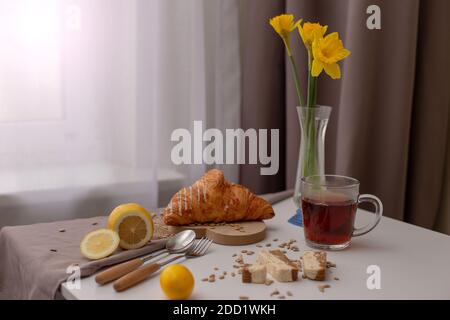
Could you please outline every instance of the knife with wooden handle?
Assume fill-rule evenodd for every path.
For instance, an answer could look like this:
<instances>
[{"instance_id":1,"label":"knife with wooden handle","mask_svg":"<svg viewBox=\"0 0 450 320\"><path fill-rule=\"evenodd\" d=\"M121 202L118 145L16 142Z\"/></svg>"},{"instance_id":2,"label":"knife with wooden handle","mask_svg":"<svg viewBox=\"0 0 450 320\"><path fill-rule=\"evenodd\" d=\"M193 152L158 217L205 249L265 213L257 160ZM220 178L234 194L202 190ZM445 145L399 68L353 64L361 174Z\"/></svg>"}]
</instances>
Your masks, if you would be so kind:
<instances>
[{"instance_id":1,"label":"knife with wooden handle","mask_svg":"<svg viewBox=\"0 0 450 320\"><path fill-rule=\"evenodd\" d=\"M142 258L138 258L119 264L107 269L107 270L100 272L95 278L95 280L98 284L103 285L113 281L137 269L141 266L147 261L168 252L166 249L165 249L160 252L151 254Z\"/></svg>"},{"instance_id":2,"label":"knife with wooden handle","mask_svg":"<svg viewBox=\"0 0 450 320\"><path fill-rule=\"evenodd\" d=\"M146 279L155 272L159 270L161 267L187 255L183 254L174 257L168 260L161 263L152 263L144 266L125 275L119 279L115 281L113 287L117 292L121 292L141 282Z\"/></svg>"},{"instance_id":3,"label":"knife with wooden handle","mask_svg":"<svg viewBox=\"0 0 450 320\"><path fill-rule=\"evenodd\" d=\"M137 258L120 264L112 267L98 274L95 278L95 280L98 284L103 285L115 280L139 268L144 262L142 258Z\"/></svg>"}]
</instances>

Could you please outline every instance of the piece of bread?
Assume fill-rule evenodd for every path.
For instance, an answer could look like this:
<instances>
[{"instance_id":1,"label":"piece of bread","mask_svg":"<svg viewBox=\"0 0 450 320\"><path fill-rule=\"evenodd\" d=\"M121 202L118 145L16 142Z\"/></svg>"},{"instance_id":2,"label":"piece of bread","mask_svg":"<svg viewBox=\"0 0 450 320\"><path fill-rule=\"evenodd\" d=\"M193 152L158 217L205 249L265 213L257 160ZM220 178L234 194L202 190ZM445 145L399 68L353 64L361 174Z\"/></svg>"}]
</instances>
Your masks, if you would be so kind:
<instances>
[{"instance_id":1,"label":"piece of bread","mask_svg":"<svg viewBox=\"0 0 450 320\"><path fill-rule=\"evenodd\" d=\"M304 276L309 279L314 280L321 281L325 280L327 260L326 252L320 251L305 251L302 257L302 267Z\"/></svg>"},{"instance_id":2,"label":"piece of bread","mask_svg":"<svg viewBox=\"0 0 450 320\"><path fill-rule=\"evenodd\" d=\"M269 274L275 279L280 282L290 282L298 280L298 266L289 260L286 255L284 255L282 251L278 250L273 250L269 251L263 250L258 255L257 259L257 263L260 264L265 265Z\"/></svg>"},{"instance_id":3,"label":"piece of bread","mask_svg":"<svg viewBox=\"0 0 450 320\"><path fill-rule=\"evenodd\" d=\"M199 180L189 187L181 190L173 196L169 204L165 209L163 213L163 220L165 224L174 226L187 225L194 223L253 221L273 218L274 214L273 208L268 202L252 193L245 187L226 181L223 174L220 170L210 170Z\"/></svg>"},{"instance_id":4,"label":"piece of bread","mask_svg":"<svg viewBox=\"0 0 450 320\"><path fill-rule=\"evenodd\" d=\"M242 270L242 282L245 283L251 283L264 284L266 280L266 278L267 270L265 265L255 264L253 265L248 267L244 267Z\"/></svg>"}]
</instances>

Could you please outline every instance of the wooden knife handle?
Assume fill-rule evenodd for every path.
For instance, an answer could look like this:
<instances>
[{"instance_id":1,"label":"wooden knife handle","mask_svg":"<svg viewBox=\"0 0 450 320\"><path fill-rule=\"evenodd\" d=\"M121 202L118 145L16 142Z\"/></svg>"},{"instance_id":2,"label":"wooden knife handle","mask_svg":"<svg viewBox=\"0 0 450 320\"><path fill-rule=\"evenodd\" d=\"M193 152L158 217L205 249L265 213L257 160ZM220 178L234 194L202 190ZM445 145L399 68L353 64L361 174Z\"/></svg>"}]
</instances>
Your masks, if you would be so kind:
<instances>
[{"instance_id":1,"label":"wooden knife handle","mask_svg":"<svg viewBox=\"0 0 450 320\"><path fill-rule=\"evenodd\" d=\"M103 285L115 280L139 268L144 262L142 259L138 258L117 265L110 268L104 271L99 273L95 278L95 280L98 284Z\"/></svg>"},{"instance_id":2,"label":"wooden knife handle","mask_svg":"<svg viewBox=\"0 0 450 320\"><path fill-rule=\"evenodd\" d=\"M123 291L141 282L146 279L152 274L158 270L162 266L157 263L153 263L144 266L126 275L115 281L113 286L116 291L119 292Z\"/></svg>"}]
</instances>

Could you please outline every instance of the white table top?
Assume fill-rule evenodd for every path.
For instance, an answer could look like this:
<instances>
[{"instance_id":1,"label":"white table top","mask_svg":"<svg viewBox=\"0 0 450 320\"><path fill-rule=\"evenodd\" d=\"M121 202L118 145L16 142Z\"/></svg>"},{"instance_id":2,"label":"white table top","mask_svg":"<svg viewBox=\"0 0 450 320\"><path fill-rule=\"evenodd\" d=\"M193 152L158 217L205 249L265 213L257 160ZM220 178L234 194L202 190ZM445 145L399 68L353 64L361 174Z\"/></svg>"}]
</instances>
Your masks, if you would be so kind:
<instances>
[{"instance_id":1,"label":"white table top","mask_svg":"<svg viewBox=\"0 0 450 320\"><path fill-rule=\"evenodd\" d=\"M350 247L340 252L328 252L328 260L334 262L338 267L328 269L327 280L323 282L317 282L305 279L290 283L281 283L275 282L269 286L257 284L242 284L240 276L231 277L234 261L233 254L245 249L257 252L262 249L252 245L235 247L213 244L206 256L200 258L177 261L186 265L193 272L196 282L192 299L238 299L242 294L252 299L271 299L270 293L276 289L290 299L450 299L450 237L445 235L384 217L376 229L364 236L354 238ZM69 290L64 283L60 289L65 299L166 299L159 286L159 275L156 274L148 280L122 293L115 292L111 284L104 286L98 286L92 277L81 279L81 289ZM304 241L302 228L290 224L286 221L293 215L295 208L292 200L288 199L273 206L277 217L267 222L268 228L266 240L262 244L271 243L273 249L279 244L292 238L298 240L299 252L288 251L288 256L292 259L298 259L304 250L308 249ZM366 283L371 274L366 273L369 265L378 265L381 271L381 289L368 290ZM374 218L371 214L360 209L357 214L357 225L360 226ZM200 280L216 272L216 282L211 283ZM318 284L328 284L332 286L323 293L318 290ZM251 256L244 255L245 263L252 263L256 258L256 254ZM224 280L218 279L217 275L225 270L228 274ZM292 297L286 296L287 290L293 293ZM221 270L214 271L215 266ZM339 281L333 279L338 276ZM273 242L276 237L279 241Z\"/></svg>"}]
</instances>

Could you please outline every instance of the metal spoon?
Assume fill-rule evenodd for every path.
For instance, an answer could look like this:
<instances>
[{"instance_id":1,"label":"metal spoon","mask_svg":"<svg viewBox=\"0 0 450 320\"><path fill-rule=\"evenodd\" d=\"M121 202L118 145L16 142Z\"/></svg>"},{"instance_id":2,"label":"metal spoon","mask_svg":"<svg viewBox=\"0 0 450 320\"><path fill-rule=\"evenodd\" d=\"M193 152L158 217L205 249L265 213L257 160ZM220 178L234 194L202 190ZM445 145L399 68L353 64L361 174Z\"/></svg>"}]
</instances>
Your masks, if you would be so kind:
<instances>
[{"instance_id":1,"label":"metal spoon","mask_svg":"<svg viewBox=\"0 0 450 320\"><path fill-rule=\"evenodd\" d=\"M137 269L147 261L152 259L165 253L179 253L183 252L187 250L191 247L194 242L196 235L194 231L190 230L184 230L169 238L166 243L166 248L161 251L142 257L131 260L114 266L98 274L95 278L95 280L98 284L103 285L110 282L115 280Z\"/></svg>"}]
</instances>

